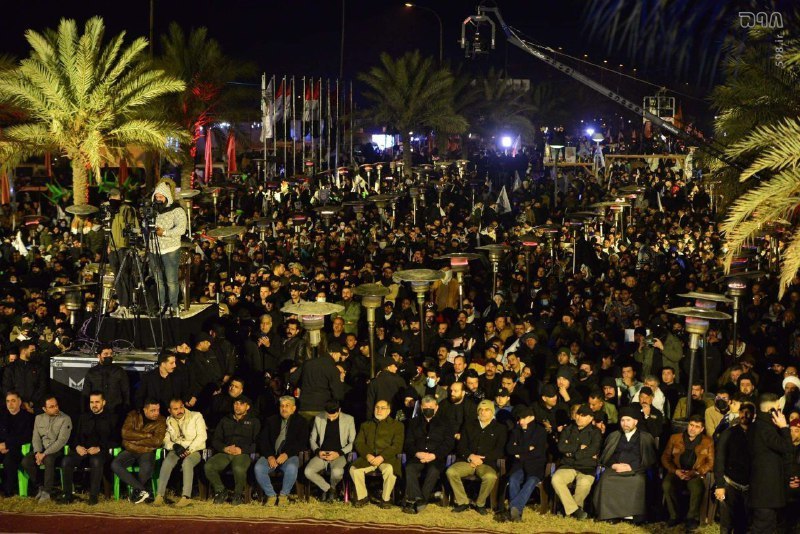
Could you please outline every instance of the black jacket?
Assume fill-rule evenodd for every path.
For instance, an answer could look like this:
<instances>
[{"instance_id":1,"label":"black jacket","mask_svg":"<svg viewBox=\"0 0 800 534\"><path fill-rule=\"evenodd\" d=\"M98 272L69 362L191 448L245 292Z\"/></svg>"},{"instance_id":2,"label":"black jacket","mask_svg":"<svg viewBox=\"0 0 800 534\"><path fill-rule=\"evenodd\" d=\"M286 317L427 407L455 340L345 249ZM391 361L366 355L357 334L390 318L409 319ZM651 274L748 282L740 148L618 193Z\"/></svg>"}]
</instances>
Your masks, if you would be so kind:
<instances>
[{"instance_id":1,"label":"black jacket","mask_svg":"<svg viewBox=\"0 0 800 534\"><path fill-rule=\"evenodd\" d=\"M342 401L345 391L344 384L340 378L340 373L333 359L329 356L324 355L307 361L298 369L299 375L298 383L300 387L299 409L303 411L323 411L326 402L333 399Z\"/></svg>"},{"instance_id":2,"label":"black jacket","mask_svg":"<svg viewBox=\"0 0 800 534\"><path fill-rule=\"evenodd\" d=\"M34 402L34 409L39 408L44 401L47 385L47 377L46 370L39 364L34 362L17 359L9 365L4 368L3 377L3 395L10 391L16 391L20 396L23 402Z\"/></svg>"},{"instance_id":3,"label":"black jacket","mask_svg":"<svg viewBox=\"0 0 800 534\"><path fill-rule=\"evenodd\" d=\"M274 415L266 419L265 423L259 436L259 444L258 448L261 455L266 457L273 456L277 457L281 453L286 453L288 457L296 456L302 451L309 449L309 438L310 432L308 423L305 418L296 413L289 417L286 432L284 443L280 451L276 451L275 447L275 443L280 432L282 419L281 415Z\"/></svg>"},{"instance_id":4,"label":"black jacket","mask_svg":"<svg viewBox=\"0 0 800 534\"><path fill-rule=\"evenodd\" d=\"M511 431L506 446L506 451L511 458L513 463L509 471L511 473L522 469L527 476L535 476L540 480L544 479L548 448L547 441L547 434L542 426L531 423L525 430L520 425L516 425Z\"/></svg>"},{"instance_id":5,"label":"black jacket","mask_svg":"<svg viewBox=\"0 0 800 534\"><path fill-rule=\"evenodd\" d=\"M222 380L224 376L224 372L220 364L215 351L209 350L205 352L193 350L188 359L188 366L190 381L190 391L192 396L198 397L203 393L220 388L222 384Z\"/></svg>"},{"instance_id":6,"label":"black jacket","mask_svg":"<svg viewBox=\"0 0 800 534\"><path fill-rule=\"evenodd\" d=\"M398 397L406 390L407 386L405 380L397 374L383 369L375 378L371 380L367 388L366 401L366 419L372 418L374 414L374 407L377 402L382 401L388 402L393 416L402 406L402 399Z\"/></svg>"},{"instance_id":7,"label":"black jacket","mask_svg":"<svg viewBox=\"0 0 800 534\"><path fill-rule=\"evenodd\" d=\"M725 429L720 435L715 447L714 476L716 488L725 488L727 484L724 478L726 476L737 484L749 485L750 480L751 458L748 451L748 442L747 433L739 424Z\"/></svg>"},{"instance_id":8,"label":"black jacket","mask_svg":"<svg viewBox=\"0 0 800 534\"><path fill-rule=\"evenodd\" d=\"M415 455L419 452L429 452L436 455L435 463L444 465L447 455L452 452L454 445L454 433L449 423L437 413L429 422L421 415L413 418L408 422L404 444L404 449L407 463L420 463Z\"/></svg>"},{"instance_id":9,"label":"black jacket","mask_svg":"<svg viewBox=\"0 0 800 534\"><path fill-rule=\"evenodd\" d=\"M473 401L467 398L460 404L453 404L449 398L441 402L437 415L441 416L447 420L451 427L454 434L462 432L465 424L469 421L477 421L477 404Z\"/></svg>"},{"instance_id":10,"label":"black jacket","mask_svg":"<svg viewBox=\"0 0 800 534\"><path fill-rule=\"evenodd\" d=\"M85 411L88 407L88 398L93 391L102 391L106 404L106 410L119 414L127 413L130 406L130 388L127 374L122 367L115 365L104 365L100 364L93 367L87 372L84 384L83 393L84 401L82 405Z\"/></svg>"},{"instance_id":11,"label":"black jacket","mask_svg":"<svg viewBox=\"0 0 800 534\"><path fill-rule=\"evenodd\" d=\"M169 406L169 402L174 398L180 398L185 401L189 400L191 396L186 378L186 373L180 372L176 369L165 378L161 377L158 367L143 374L139 386L136 396L136 406L141 408L146 400L151 398L159 401L162 413L166 413Z\"/></svg>"},{"instance_id":12,"label":"black jacket","mask_svg":"<svg viewBox=\"0 0 800 534\"><path fill-rule=\"evenodd\" d=\"M493 419L485 428L481 428L480 423L476 419L465 422L457 448L459 459L466 461L469 456L473 454L484 456L483 463L490 467L495 468L498 459L503 457L507 438L507 428Z\"/></svg>"},{"instance_id":13,"label":"black jacket","mask_svg":"<svg viewBox=\"0 0 800 534\"><path fill-rule=\"evenodd\" d=\"M0 443L4 443L8 449L20 451L23 444L31 442L35 417L23 408L15 415L11 415L4 407L0 411Z\"/></svg>"},{"instance_id":14,"label":"black jacket","mask_svg":"<svg viewBox=\"0 0 800 534\"><path fill-rule=\"evenodd\" d=\"M212 441L212 447L217 452L224 452L225 446L234 445L242 449L243 454L252 454L256 452L256 446L261 427L260 421L256 418L247 413L239 422L235 419L232 413L222 419L216 427Z\"/></svg>"},{"instance_id":15,"label":"black jacket","mask_svg":"<svg viewBox=\"0 0 800 534\"><path fill-rule=\"evenodd\" d=\"M591 424L581 429L574 423L566 427L559 436L558 449L563 456L559 467L572 468L584 474L595 474L598 459L603 440L603 436L598 429ZM583 449L581 445L587 445Z\"/></svg>"},{"instance_id":16,"label":"black jacket","mask_svg":"<svg viewBox=\"0 0 800 534\"><path fill-rule=\"evenodd\" d=\"M786 504L788 481L788 472L786 460L793 451L792 443L789 428L779 429L773 424L769 413L759 412L754 423L747 432L749 454L752 459L750 478L750 507L755 508L783 508Z\"/></svg>"},{"instance_id":17,"label":"black jacket","mask_svg":"<svg viewBox=\"0 0 800 534\"><path fill-rule=\"evenodd\" d=\"M109 410L105 409L102 413L97 415L91 412L82 414L79 418L77 425L72 434L70 440L73 446L82 446L86 448L99 447L105 452L120 445L120 433L118 425L118 420L115 414Z\"/></svg>"}]
</instances>

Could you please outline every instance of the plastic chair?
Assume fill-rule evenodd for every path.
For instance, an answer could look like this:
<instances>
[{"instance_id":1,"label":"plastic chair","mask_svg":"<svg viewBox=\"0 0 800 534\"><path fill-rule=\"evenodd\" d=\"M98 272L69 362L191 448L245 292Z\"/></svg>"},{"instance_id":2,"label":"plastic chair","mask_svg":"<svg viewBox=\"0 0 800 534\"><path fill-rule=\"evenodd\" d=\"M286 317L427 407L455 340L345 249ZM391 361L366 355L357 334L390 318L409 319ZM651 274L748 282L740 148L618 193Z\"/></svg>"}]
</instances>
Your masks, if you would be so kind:
<instances>
[{"instance_id":1,"label":"plastic chair","mask_svg":"<svg viewBox=\"0 0 800 534\"><path fill-rule=\"evenodd\" d=\"M157 486L160 469L160 462L162 459L163 449L158 447L155 451L155 464L152 479L151 477L152 493L154 496L157 491ZM120 478L114 473L114 478L113 491L115 500L119 501L120 495ZM127 472L135 473L139 472L139 465L127 467ZM115 458L122 452L122 448L115 448L112 452L112 457ZM129 493L131 489L129 485L128 489Z\"/></svg>"},{"instance_id":2,"label":"plastic chair","mask_svg":"<svg viewBox=\"0 0 800 534\"><path fill-rule=\"evenodd\" d=\"M28 497L29 479L28 473L21 469L18 469L18 488L20 497ZM23 458L29 454L33 448L31 442L26 444L23 444L21 450ZM63 470L61 466L57 464L56 468L60 473L61 480L63 488ZM69 452L69 446L64 446L64 457ZM41 470L45 469L45 465L40 465Z\"/></svg>"}]
</instances>

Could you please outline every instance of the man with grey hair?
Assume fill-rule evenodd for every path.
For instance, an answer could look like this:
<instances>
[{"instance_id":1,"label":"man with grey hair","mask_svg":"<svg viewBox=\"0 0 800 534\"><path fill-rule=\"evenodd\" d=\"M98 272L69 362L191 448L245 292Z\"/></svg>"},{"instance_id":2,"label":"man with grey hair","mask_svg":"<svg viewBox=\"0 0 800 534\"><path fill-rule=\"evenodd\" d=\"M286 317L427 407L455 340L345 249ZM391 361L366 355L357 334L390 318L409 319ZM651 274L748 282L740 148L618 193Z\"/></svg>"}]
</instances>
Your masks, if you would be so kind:
<instances>
[{"instance_id":1,"label":"man with grey hair","mask_svg":"<svg viewBox=\"0 0 800 534\"><path fill-rule=\"evenodd\" d=\"M492 401L484 400L477 405L477 419L470 418L465 421L457 448L458 461L448 468L446 473L455 497L455 506L452 511L458 513L466 511L469 507L469 499L464 488L462 479L471 475L477 475L481 480L479 495L475 501L476 509L483 516L490 512L486 505L486 501L498 479L496 467L497 461L504 453L507 437L507 428L495 420L495 406Z\"/></svg>"},{"instance_id":2,"label":"man with grey hair","mask_svg":"<svg viewBox=\"0 0 800 534\"><path fill-rule=\"evenodd\" d=\"M404 449L406 456L406 504L403 508L404 513L415 514L421 511L427 504L445 466L446 458L454 446L454 433L449 422L444 417L436 415L438 411L438 402L434 396L426 395L421 400L421 416L412 418L407 425ZM420 477L424 471L424 481L420 489Z\"/></svg>"},{"instance_id":3,"label":"man with grey hair","mask_svg":"<svg viewBox=\"0 0 800 534\"><path fill-rule=\"evenodd\" d=\"M283 478L280 493L280 500L287 499L296 481L300 464L299 453L306 449L309 441L309 432L308 423L305 418L296 413L296 405L294 397L286 395L279 398L279 413L270 417L266 420L258 441L258 446L261 457L256 463L254 469L256 479L266 496L265 505L270 506L278 505L278 497L272 485L270 475L279 469L283 474Z\"/></svg>"}]
</instances>

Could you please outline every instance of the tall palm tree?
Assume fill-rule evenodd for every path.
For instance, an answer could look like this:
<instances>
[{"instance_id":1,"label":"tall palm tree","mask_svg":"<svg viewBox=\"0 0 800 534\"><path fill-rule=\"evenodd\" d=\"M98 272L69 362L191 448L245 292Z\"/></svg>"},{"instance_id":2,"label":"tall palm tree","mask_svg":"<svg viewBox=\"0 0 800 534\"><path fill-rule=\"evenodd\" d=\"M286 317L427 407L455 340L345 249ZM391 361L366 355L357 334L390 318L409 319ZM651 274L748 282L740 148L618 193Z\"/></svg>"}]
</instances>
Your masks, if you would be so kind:
<instances>
[{"instance_id":1,"label":"tall palm tree","mask_svg":"<svg viewBox=\"0 0 800 534\"><path fill-rule=\"evenodd\" d=\"M28 116L24 122L3 130L0 147L0 161L7 166L33 155L40 155L49 150L60 152L70 159L73 177L73 195L75 204L87 203L88 198L88 170L99 176L103 162L116 162L130 144L152 151L166 153L168 137L184 138L177 124L155 118L144 118L147 106L163 95L183 90L185 83L151 67L140 54L149 45L145 38L136 39L128 47L124 46L124 32L114 37L104 46L104 22L97 16L87 21L81 36L74 20L62 19L56 31L49 30L42 34L32 30L26 32L26 38L32 49L30 56L22 61L17 68L0 75L0 99L5 99L22 110Z\"/></svg>"},{"instance_id":2,"label":"tall palm tree","mask_svg":"<svg viewBox=\"0 0 800 534\"><path fill-rule=\"evenodd\" d=\"M253 100L253 93L229 82L255 74L255 66L225 56L219 43L208 36L208 30L204 27L192 29L188 34L174 21L169 27L168 34L161 36L162 52L156 63L169 74L183 80L187 86L182 92L168 95L166 108L171 118L181 124L192 141L181 145L181 188L190 189L198 141L201 131L223 120L233 125L246 117L251 121L256 107L245 99Z\"/></svg>"},{"instance_id":3,"label":"tall palm tree","mask_svg":"<svg viewBox=\"0 0 800 534\"><path fill-rule=\"evenodd\" d=\"M359 74L358 78L368 86L364 95L373 105L364 113L376 124L385 126L389 129L399 133L404 147L403 156L405 174L411 174L412 160L410 146L411 137L409 132L433 130L445 133L461 133L467 129L467 120L454 111L454 77L450 69L437 67L432 57L423 58L417 50L394 59L385 53L380 56L380 65L374 67L367 72Z\"/></svg>"},{"instance_id":4,"label":"tall palm tree","mask_svg":"<svg viewBox=\"0 0 800 534\"><path fill-rule=\"evenodd\" d=\"M527 139L532 139L535 132L535 127L532 121L533 113L535 109L530 100L530 90L513 86L510 79L501 71L490 68L486 75L475 80L473 86L477 94L476 102L466 112L471 131L476 131L485 139L503 133L511 133L518 134Z\"/></svg>"},{"instance_id":5,"label":"tall palm tree","mask_svg":"<svg viewBox=\"0 0 800 534\"><path fill-rule=\"evenodd\" d=\"M735 172L746 191L733 202L722 226L729 250L725 259L727 268L744 245L758 235L766 225L780 218L794 219L800 203L800 95L797 80L800 75L800 40L787 40L784 45L782 66L776 64L773 36L765 30L751 30L749 41L740 52L731 56L726 65L727 82L713 90L712 101L718 112L715 128L718 138L724 139L728 156L745 163L746 169L742 172L718 165L719 170L725 177ZM780 284L781 295L800 268L800 232L796 231L782 257Z\"/></svg>"}]
</instances>

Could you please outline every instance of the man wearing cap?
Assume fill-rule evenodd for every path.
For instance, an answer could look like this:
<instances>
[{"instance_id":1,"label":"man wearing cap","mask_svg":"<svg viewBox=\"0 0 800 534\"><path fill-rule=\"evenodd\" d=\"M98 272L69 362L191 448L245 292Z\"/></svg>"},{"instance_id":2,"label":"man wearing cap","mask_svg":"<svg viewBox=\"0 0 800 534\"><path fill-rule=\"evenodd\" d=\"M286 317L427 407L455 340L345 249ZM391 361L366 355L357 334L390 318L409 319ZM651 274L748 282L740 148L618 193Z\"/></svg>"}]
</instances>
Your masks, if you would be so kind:
<instances>
[{"instance_id":1,"label":"man wearing cap","mask_svg":"<svg viewBox=\"0 0 800 534\"><path fill-rule=\"evenodd\" d=\"M215 453L205 464L204 469L207 478L211 484L215 504L222 504L227 500L226 490L221 478L221 474L230 464L233 472L235 488L232 504L236 505L244 503L244 489L247 477L247 472L251 463L251 455L256 452L256 446L261 427L259 420L248 413L252 403L247 396L242 395L233 402L233 412L221 420L215 430L211 445Z\"/></svg>"},{"instance_id":2,"label":"man wearing cap","mask_svg":"<svg viewBox=\"0 0 800 534\"><path fill-rule=\"evenodd\" d=\"M478 496L475 501L476 510L483 516L489 513L486 502L498 478L496 467L497 460L503 455L507 437L506 427L495 420L495 409L493 401L484 400L479 403L477 409L477 418L471 417L465 422L457 447L457 461L447 469L446 473L454 494L455 505L452 512L460 513L469 509L469 498L466 493L462 479L472 474L480 478L481 484Z\"/></svg>"},{"instance_id":3,"label":"man wearing cap","mask_svg":"<svg viewBox=\"0 0 800 534\"><path fill-rule=\"evenodd\" d=\"M599 459L599 464L605 469L598 481L598 486L594 494L594 505L598 520L607 520L632 516L635 522L641 522L645 519L646 505L646 484L647 478L645 472L657 462L657 452L654 438L648 433L637 429L640 413L634 405L620 409L620 429L610 433L606 438L605 445Z\"/></svg>"},{"instance_id":4,"label":"man wearing cap","mask_svg":"<svg viewBox=\"0 0 800 534\"><path fill-rule=\"evenodd\" d=\"M446 457L452 450L454 445L453 432L448 421L438 414L438 401L434 396L426 395L421 400L421 416L415 417L408 422L404 444L404 451L406 455L406 504L403 508L404 513L415 514L423 510L431 498L435 485L439 482L441 474L445 467ZM424 480L420 488L420 478L424 472Z\"/></svg>"},{"instance_id":5,"label":"man wearing cap","mask_svg":"<svg viewBox=\"0 0 800 534\"><path fill-rule=\"evenodd\" d=\"M367 388L366 397L366 419L369 419L374 412L374 408L377 402L382 400L387 402L391 408L393 414L400 408L402 400L399 395L406 390L406 383L404 379L397 374L398 370L398 365L394 358L387 357L378 362L379 371L375 378L371 380Z\"/></svg>"},{"instance_id":6,"label":"man wearing cap","mask_svg":"<svg viewBox=\"0 0 800 534\"><path fill-rule=\"evenodd\" d=\"M379 400L374 407L374 417L362 424L355 441L354 447L358 455L350 469L350 475L356 489L356 499L352 505L359 507L366 505L369 499L365 481L365 474L379 469L383 479L382 499L379 507L387 509L391 507L392 492L398 476L402 475L400 462L398 455L403 451L404 437L404 425L390 416L391 406L384 400Z\"/></svg>"},{"instance_id":7,"label":"man wearing cap","mask_svg":"<svg viewBox=\"0 0 800 534\"><path fill-rule=\"evenodd\" d=\"M337 500L336 493L336 487L343 478L348 455L353 449L356 433L354 418L350 415L342 412L338 400L329 400L324 407L324 411L316 415L311 426L310 445L313 456L306 465L304 472L307 479L323 491L322 502L333 502ZM321 474L329 466L330 478L327 482Z\"/></svg>"},{"instance_id":8,"label":"man wearing cap","mask_svg":"<svg viewBox=\"0 0 800 534\"><path fill-rule=\"evenodd\" d=\"M583 504L590 491L595 479L595 472L602 443L602 435L599 430L592 425L594 415L589 405L583 404L578 407L575 416L575 422L567 426L560 434L558 444L558 450L561 455L560 465L552 477L552 485L555 492L564 507L565 515L579 519L584 519L589 516L583 509ZM570 492L568 485L575 481L575 493Z\"/></svg>"},{"instance_id":9,"label":"man wearing cap","mask_svg":"<svg viewBox=\"0 0 800 534\"><path fill-rule=\"evenodd\" d=\"M199 332L194 339L194 348L191 352L188 359L188 370L190 378L190 385L191 397L187 406L198 411L204 411L210 404L212 396L220 391L223 385L224 372L215 352L210 349L213 339L207 332Z\"/></svg>"},{"instance_id":10,"label":"man wearing cap","mask_svg":"<svg viewBox=\"0 0 800 534\"><path fill-rule=\"evenodd\" d=\"M559 399L557 387L552 384L546 384L542 386L540 398L537 402L533 404L533 409L536 423L542 425L550 436L556 437L563 427L569 422L568 411L568 406Z\"/></svg>"},{"instance_id":11,"label":"man wearing cap","mask_svg":"<svg viewBox=\"0 0 800 534\"><path fill-rule=\"evenodd\" d=\"M518 406L513 409L513 415L517 422L516 426L511 430L506 446L506 451L513 461L509 473L509 509L508 514L501 514L496 517L499 521L508 520L518 522L522 520L523 511L533 491L544 478L547 458L547 434L543 427L534 423L535 418L533 410L526 406Z\"/></svg>"}]
</instances>

